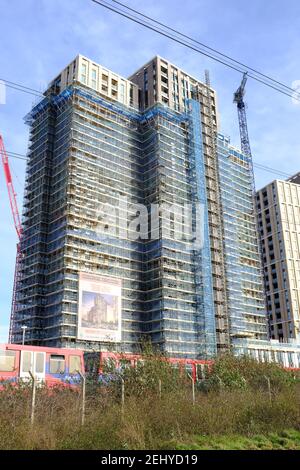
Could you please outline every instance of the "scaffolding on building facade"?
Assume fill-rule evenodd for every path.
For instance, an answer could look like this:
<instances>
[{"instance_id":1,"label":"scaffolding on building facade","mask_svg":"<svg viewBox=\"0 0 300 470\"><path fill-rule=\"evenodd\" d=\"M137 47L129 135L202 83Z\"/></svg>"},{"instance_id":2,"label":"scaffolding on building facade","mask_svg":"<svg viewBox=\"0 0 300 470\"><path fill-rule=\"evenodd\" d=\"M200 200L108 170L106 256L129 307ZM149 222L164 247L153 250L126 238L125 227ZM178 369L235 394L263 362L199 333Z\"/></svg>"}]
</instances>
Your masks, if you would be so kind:
<instances>
[{"instance_id":1,"label":"scaffolding on building facade","mask_svg":"<svg viewBox=\"0 0 300 470\"><path fill-rule=\"evenodd\" d=\"M231 341L234 345L235 340L239 338L249 338L267 340L267 333L263 286L261 279L261 267L259 248L257 240L255 215L253 206L251 166L249 164L249 158L236 149L230 146L229 139L219 134L218 139L218 153L220 172L220 183L223 211L225 259L227 286L228 311L230 320Z\"/></svg>"},{"instance_id":2,"label":"scaffolding on building facade","mask_svg":"<svg viewBox=\"0 0 300 470\"><path fill-rule=\"evenodd\" d=\"M59 96L46 97L26 117L26 122L31 125L31 140L23 218L24 226L22 280L18 290L18 307L15 311L13 341L20 342L20 326L25 323L28 327L27 341L39 344L85 347L76 337L76 315L78 307L78 272L83 271L118 277L123 280L122 324L123 335L121 348L130 353L143 334L150 335L153 342L166 351L184 357L202 357L215 355L213 335L214 316L211 301L211 286L207 281L201 284L207 291L201 300L205 306L200 316L197 304L199 300L199 278L204 275L198 272L196 284L191 248L180 242L165 238L144 243L101 236L95 229L96 212L95 201L116 201L117 195L126 194L134 203L177 203L190 202L192 183L187 181L186 166L191 157L190 128L191 116L186 113L176 113L159 104L141 113L131 110L120 104L105 99L80 85L66 88ZM206 352L205 328L211 338ZM87 347L98 348L100 344L92 343ZM199 118L196 125L201 127Z\"/></svg>"}]
</instances>

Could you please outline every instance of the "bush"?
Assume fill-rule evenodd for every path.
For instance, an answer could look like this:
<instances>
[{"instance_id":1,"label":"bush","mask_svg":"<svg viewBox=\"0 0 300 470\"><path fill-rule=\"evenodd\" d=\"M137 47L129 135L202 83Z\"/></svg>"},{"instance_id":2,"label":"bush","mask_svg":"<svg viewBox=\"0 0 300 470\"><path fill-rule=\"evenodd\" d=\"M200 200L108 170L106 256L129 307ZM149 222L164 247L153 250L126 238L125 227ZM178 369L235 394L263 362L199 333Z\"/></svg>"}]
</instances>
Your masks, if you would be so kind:
<instances>
[{"instance_id":1,"label":"bush","mask_svg":"<svg viewBox=\"0 0 300 470\"><path fill-rule=\"evenodd\" d=\"M124 409L121 404L120 382L116 381L105 386L93 383L87 385L85 425L81 426L80 414L81 410L81 394L76 391L59 387L50 390L44 387L37 387L35 421L34 426L30 425L31 387L25 383L15 387L6 384L0 394L0 449L176 449L181 443L192 442L196 436L208 442L210 438L220 442L228 436L240 436L244 441L257 435L266 436L286 430L300 430L300 385L289 373L273 365L259 364L248 358L234 358L226 356L217 360L206 383L205 393L200 389L196 389L196 399L193 405L192 398L191 381L173 369L165 359L150 352L136 369L124 369L125 397ZM270 396L264 376L270 377L272 395ZM161 395L158 388L158 380L162 381Z\"/></svg>"},{"instance_id":2,"label":"bush","mask_svg":"<svg viewBox=\"0 0 300 470\"><path fill-rule=\"evenodd\" d=\"M232 355L228 354L220 357L215 361L208 379L205 385L206 389L212 389L217 390L223 387L233 389L240 389L244 390L250 388L256 390L268 390L270 384L272 392L280 391L295 385L295 379L294 374L275 363L260 363L249 356L236 357Z\"/></svg>"}]
</instances>

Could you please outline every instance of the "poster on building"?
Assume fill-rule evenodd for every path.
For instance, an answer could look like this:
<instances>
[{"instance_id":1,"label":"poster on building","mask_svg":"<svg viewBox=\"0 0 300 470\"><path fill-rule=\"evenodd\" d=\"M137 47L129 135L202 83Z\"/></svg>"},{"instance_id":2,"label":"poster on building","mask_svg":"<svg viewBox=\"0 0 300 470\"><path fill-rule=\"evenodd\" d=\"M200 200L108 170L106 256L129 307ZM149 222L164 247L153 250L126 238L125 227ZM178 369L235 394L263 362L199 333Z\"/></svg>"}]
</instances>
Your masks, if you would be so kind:
<instances>
[{"instance_id":1,"label":"poster on building","mask_svg":"<svg viewBox=\"0 0 300 470\"><path fill-rule=\"evenodd\" d=\"M79 295L78 318L78 339L84 340L104 342L121 342L121 298L122 284L121 280L110 278L103 276L84 273L79 273Z\"/></svg>"}]
</instances>

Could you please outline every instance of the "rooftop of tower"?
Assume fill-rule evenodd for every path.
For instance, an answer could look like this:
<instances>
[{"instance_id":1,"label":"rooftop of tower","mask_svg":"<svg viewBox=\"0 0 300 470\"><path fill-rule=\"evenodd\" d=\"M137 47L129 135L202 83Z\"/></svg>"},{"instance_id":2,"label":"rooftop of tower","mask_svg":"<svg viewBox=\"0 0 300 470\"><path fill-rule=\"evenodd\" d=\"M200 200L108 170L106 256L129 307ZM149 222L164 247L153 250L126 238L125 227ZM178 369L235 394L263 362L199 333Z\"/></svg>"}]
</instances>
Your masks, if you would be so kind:
<instances>
[{"instance_id":1,"label":"rooftop of tower","mask_svg":"<svg viewBox=\"0 0 300 470\"><path fill-rule=\"evenodd\" d=\"M158 55L154 55L150 60L140 67L133 73L128 77L128 80L132 81L132 80L136 74L138 74L141 70L145 70L151 63L159 61L163 63L167 64L173 69L175 69L179 71L183 74L187 76L190 80L195 82L196 83L203 84L206 82L203 80L199 80L201 79L197 78L165 58ZM215 91L211 86L210 84L210 88L214 91Z\"/></svg>"},{"instance_id":2,"label":"rooftop of tower","mask_svg":"<svg viewBox=\"0 0 300 470\"><path fill-rule=\"evenodd\" d=\"M126 78L114 72L83 55L79 54L49 83L48 88L45 93L53 87L58 87L59 91L63 91L67 87L76 83L94 90L102 95L106 98L117 101L127 106L137 109L146 109L156 103L161 103L176 111L186 111L186 100L192 97L192 92L195 88L202 89L207 86L204 82L192 76L167 60L157 55L141 67L128 78ZM209 86L214 103L216 107L216 93L214 89Z\"/></svg>"}]
</instances>

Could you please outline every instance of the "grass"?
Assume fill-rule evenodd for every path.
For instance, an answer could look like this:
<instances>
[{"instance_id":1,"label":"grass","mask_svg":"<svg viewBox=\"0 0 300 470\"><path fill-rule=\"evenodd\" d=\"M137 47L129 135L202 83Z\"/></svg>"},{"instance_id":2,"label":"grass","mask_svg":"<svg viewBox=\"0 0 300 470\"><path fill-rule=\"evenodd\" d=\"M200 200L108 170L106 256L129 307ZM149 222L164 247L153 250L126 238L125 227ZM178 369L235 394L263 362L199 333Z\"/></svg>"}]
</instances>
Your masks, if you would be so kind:
<instances>
[{"instance_id":1,"label":"grass","mask_svg":"<svg viewBox=\"0 0 300 470\"><path fill-rule=\"evenodd\" d=\"M81 402L80 392L57 388L49 392L45 387L37 390L34 427L30 423L31 389L26 385L18 388L6 387L0 394L0 449L97 449L102 450L133 449L300 449L300 384L291 374L275 366L260 365L247 360L226 357L217 362L208 379L196 391L196 403L192 403L191 384L172 370L166 363L162 364L154 357L135 370L130 368L124 372L125 388L125 405L123 411L121 405L120 383L115 382L109 386L87 385L85 425L81 426L80 418ZM266 373L271 383L271 391L267 387ZM159 395L158 378L162 384L162 393Z\"/></svg>"},{"instance_id":2,"label":"grass","mask_svg":"<svg viewBox=\"0 0 300 470\"><path fill-rule=\"evenodd\" d=\"M247 437L239 435L219 436L196 436L187 442L181 443L169 443L167 447L173 447L177 450L300 450L300 432L295 430L287 430L280 433L274 433L263 435L255 435L251 437Z\"/></svg>"}]
</instances>

